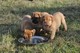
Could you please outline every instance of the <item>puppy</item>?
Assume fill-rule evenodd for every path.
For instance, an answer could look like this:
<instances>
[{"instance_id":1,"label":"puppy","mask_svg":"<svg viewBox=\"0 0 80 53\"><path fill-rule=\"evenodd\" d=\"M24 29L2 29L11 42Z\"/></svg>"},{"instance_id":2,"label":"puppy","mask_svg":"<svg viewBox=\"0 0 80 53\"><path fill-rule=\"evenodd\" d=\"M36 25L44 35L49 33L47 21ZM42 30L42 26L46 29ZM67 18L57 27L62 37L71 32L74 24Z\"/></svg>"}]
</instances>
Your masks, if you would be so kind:
<instances>
[{"instance_id":1,"label":"puppy","mask_svg":"<svg viewBox=\"0 0 80 53\"><path fill-rule=\"evenodd\" d=\"M23 36L26 40L30 40L30 42L32 37L35 33L34 24L32 23L31 16L29 15L25 15L22 20L21 27L22 32L23 30Z\"/></svg>"},{"instance_id":2,"label":"puppy","mask_svg":"<svg viewBox=\"0 0 80 53\"><path fill-rule=\"evenodd\" d=\"M59 28L61 25L62 23L64 27L65 32L66 30L67 32L67 25L65 20L65 16L60 12L57 12L52 15L48 15L50 14L43 16L43 22L42 26L43 24L43 29L46 31L50 32L51 36L50 37L51 40L54 39L56 31L60 29Z\"/></svg>"},{"instance_id":3,"label":"puppy","mask_svg":"<svg viewBox=\"0 0 80 53\"><path fill-rule=\"evenodd\" d=\"M42 17L47 14L49 13L46 12L33 12L32 15L32 22L37 25L35 27L36 31L36 35L40 35L42 32Z\"/></svg>"}]
</instances>

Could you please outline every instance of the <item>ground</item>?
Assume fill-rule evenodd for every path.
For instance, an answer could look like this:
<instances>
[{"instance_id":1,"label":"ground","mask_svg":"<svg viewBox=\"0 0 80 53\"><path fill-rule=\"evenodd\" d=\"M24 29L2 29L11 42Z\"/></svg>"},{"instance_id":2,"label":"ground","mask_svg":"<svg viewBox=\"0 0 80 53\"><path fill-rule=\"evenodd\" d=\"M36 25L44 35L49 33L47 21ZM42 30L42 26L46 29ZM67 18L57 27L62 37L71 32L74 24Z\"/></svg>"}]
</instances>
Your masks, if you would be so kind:
<instances>
[{"instance_id":1,"label":"ground","mask_svg":"<svg viewBox=\"0 0 80 53\"><path fill-rule=\"evenodd\" d=\"M80 53L80 0L36 0L32 1L24 0L1 0L0 3L0 53ZM55 38L52 43L39 44L37 45L31 46L27 45L23 45L17 42L17 40L19 36L18 34L21 33L16 31L19 29L22 17L26 14L30 14L35 11L43 11L42 12L44 11L48 12L52 14L59 11L60 12L61 12L65 15L67 24L68 26L68 31L64 32L66 31L63 31L63 26L61 26L60 30L61 31L57 33Z\"/></svg>"}]
</instances>

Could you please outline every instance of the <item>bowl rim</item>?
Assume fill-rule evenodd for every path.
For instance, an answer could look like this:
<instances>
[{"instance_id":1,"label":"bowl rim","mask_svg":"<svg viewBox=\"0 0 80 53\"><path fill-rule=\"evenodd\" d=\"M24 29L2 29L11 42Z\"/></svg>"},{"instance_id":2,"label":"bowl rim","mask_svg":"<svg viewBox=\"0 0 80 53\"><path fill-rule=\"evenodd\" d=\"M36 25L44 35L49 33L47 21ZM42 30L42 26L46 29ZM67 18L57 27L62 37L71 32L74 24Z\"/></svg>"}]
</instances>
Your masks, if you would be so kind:
<instances>
[{"instance_id":1,"label":"bowl rim","mask_svg":"<svg viewBox=\"0 0 80 53\"><path fill-rule=\"evenodd\" d=\"M45 42L37 43L26 43L20 42L20 40L21 38L25 39L22 37L17 40L19 41L18 42L23 44L30 45L42 44L46 43ZM40 37L45 38L45 40L48 38L41 36L33 36L36 37ZM46 42L48 42L47 40Z\"/></svg>"}]
</instances>

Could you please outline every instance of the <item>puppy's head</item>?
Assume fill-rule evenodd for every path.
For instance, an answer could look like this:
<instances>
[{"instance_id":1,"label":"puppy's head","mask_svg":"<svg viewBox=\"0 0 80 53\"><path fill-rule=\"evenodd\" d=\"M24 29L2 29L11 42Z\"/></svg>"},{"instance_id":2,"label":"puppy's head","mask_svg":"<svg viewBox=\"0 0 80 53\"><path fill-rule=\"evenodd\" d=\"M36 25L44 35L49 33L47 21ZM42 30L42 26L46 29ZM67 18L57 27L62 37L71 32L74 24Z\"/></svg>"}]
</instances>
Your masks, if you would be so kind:
<instances>
[{"instance_id":1,"label":"puppy's head","mask_svg":"<svg viewBox=\"0 0 80 53\"><path fill-rule=\"evenodd\" d=\"M43 16L43 20L42 18L43 22L43 26L48 27L52 25L53 20L53 16L48 14L48 15Z\"/></svg>"},{"instance_id":2,"label":"puppy's head","mask_svg":"<svg viewBox=\"0 0 80 53\"><path fill-rule=\"evenodd\" d=\"M24 35L23 35L26 40L31 40L32 37L35 33L36 32L35 29L31 30L32 29L24 29Z\"/></svg>"},{"instance_id":3,"label":"puppy's head","mask_svg":"<svg viewBox=\"0 0 80 53\"><path fill-rule=\"evenodd\" d=\"M38 23L39 23L41 16L41 12L33 12L32 15L32 19L33 23L37 24Z\"/></svg>"},{"instance_id":4,"label":"puppy's head","mask_svg":"<svg viewBox=\"0 0 80 53\"><path fill-rule=\"evenodd\" d=\"M34 17L37 18L41 17L41 12L33 12L32 15L33 19Z\"/></svg>"}]
</instances>

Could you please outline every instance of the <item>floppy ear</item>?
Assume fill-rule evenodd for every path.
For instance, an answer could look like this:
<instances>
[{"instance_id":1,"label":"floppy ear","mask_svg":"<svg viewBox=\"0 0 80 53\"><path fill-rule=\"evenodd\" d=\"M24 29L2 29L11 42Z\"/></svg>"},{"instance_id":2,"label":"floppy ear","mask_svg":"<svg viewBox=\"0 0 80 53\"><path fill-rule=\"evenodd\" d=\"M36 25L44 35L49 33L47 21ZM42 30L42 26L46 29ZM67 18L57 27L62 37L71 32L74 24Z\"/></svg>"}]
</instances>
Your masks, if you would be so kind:
<instances>
[{"instance_id":1,"label":"floppy ear","mask_svg":"<svg viewBox=\"0 0 80 53\"><path fill-rule=\"evenodd\" d=\"M35 34L36 30L34 28L32 31L33 36Z\"/></svg>"},{"instance_id":2,"label":"floppy ear","mask_svg":"<svg viewBox=\"0 0 80 53\"><path fill-rule=\"evenodd\" d=\"M52 22L54 21L54 16L52 15L50 15Z\"/></svg>"}]
</instances>

